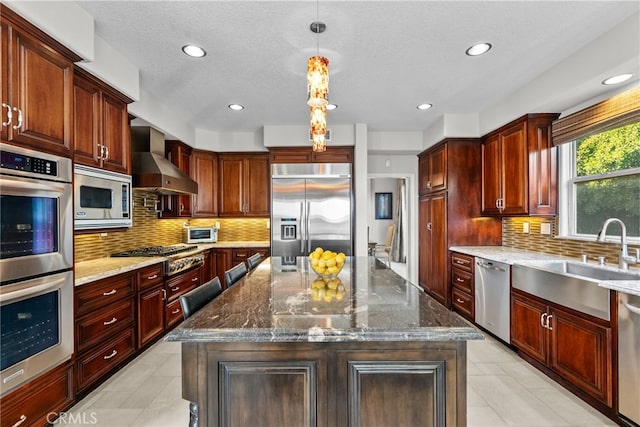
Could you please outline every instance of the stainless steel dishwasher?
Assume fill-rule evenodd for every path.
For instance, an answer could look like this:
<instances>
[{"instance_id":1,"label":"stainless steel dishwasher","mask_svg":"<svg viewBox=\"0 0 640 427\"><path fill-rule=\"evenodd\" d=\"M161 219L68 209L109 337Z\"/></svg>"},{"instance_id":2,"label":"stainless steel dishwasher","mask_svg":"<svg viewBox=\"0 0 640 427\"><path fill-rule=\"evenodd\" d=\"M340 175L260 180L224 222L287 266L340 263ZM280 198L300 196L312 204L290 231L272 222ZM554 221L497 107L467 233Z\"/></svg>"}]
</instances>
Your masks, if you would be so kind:
<instances>
[{"instance_id":1,"label":"stainless steel dishwasher","mask_svg":"<svg viewBox=\"0 0 640 427\"><path fill-rule=\"evenodd\" d=\"M486 259L476 257L475 260L476 267L475 272L475 322L507 343L510 343L510 265Z\"/></svg>"},{"instance_id":2,"label":"stainless steel dishwasher","mask_svg":"<svg viewBox=\"0 0 640 427\"><path fill-rule=\"evenodd\" d=\"M640 296L631 295L618 291L618 363L619 413L635 423L640 424L640 328Z\"/></svg>"}]
</instances>

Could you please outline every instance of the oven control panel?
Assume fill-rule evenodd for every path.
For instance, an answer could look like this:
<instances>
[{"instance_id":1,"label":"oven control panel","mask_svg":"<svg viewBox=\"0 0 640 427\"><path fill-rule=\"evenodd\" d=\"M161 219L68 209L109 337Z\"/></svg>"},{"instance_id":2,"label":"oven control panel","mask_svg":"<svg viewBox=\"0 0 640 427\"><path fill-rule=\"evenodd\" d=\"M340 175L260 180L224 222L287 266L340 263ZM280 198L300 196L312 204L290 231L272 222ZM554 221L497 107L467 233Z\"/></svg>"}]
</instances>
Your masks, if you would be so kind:
<instances>
[{"instance_id":1,"label":"oven control panel","mask_svg":"<svg viewBox=\"0 0 640 427\"><path fill-rule=\"evenodd\" d=\"M57 163L56 161L14 153L9 151L1 151L0 167L2 168L40 174L48 176L57 176Z\"/></svg>"}]
</instances>

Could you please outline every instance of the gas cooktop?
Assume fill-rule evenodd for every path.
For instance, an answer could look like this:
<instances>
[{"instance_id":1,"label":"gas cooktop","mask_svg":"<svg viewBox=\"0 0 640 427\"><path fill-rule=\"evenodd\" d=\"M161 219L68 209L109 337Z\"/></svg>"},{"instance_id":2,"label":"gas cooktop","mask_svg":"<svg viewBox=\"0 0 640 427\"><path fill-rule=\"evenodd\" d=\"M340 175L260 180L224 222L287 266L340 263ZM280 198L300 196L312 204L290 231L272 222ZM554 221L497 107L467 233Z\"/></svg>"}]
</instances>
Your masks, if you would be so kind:
<instances>
[{"instance_id":1,"label":"gas cooktop","mask_svg":"<svg viewBox=\"0 0 640 427\"><path fill-rule=\"evenodd\" d=\"M133 250L120 252L111 254L111 257L143 257L164 256L168 256L198 249L197 245L193 245L189 246L185 245L170 245L168 246L154 246L135 249Z\"/></svg>"}]
</instances>

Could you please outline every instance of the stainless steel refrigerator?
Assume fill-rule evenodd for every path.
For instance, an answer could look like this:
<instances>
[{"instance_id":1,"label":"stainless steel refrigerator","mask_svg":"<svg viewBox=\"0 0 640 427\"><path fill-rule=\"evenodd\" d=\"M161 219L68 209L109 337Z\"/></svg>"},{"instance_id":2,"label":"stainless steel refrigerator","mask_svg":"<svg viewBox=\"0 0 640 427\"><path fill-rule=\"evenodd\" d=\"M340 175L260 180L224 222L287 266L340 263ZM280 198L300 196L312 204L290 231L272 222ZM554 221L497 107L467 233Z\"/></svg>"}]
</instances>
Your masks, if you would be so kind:
<instances>
[{"instance_id":1,"label":"stainless steel refrigerator","mask_svg":"<svg viewBox=\"0 0 640 427\"><path fill-rule=\"evenodd\" d=\"M271 240L271 256L293 257L307 255L317 247L351 255L353 251L352 227L353 196L351 176L351 165L344 163L310 163L305 164L272 164Z\"/></svg>"}]
</instances>

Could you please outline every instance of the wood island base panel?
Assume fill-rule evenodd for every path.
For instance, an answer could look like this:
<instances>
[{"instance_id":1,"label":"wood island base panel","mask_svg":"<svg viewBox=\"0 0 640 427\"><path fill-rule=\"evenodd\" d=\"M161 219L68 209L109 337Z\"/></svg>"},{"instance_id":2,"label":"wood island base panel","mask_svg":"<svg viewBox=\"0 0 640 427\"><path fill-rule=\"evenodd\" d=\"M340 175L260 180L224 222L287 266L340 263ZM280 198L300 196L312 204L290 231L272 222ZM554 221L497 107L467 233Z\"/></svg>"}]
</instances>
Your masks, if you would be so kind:
<instances>
[{"instance_id":1,"label":"wood island base panel","mask_svg":"<svg viewBox=\"0 0 640 427\"><path fill-rule=\"evenodd\" d=\"M165 339L182 342L182 397L191 402L191 426L391 426L395 425L466 426L467 340L483 339L482 335L456 314L449 311L419 288L402 278L373 257L350 257L337 278L321 279L312 272L307 258L290 259L275 257L266 260L233 287L228 289L170 333Z\"/></svg>"}]
</instances>

